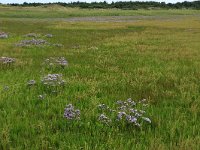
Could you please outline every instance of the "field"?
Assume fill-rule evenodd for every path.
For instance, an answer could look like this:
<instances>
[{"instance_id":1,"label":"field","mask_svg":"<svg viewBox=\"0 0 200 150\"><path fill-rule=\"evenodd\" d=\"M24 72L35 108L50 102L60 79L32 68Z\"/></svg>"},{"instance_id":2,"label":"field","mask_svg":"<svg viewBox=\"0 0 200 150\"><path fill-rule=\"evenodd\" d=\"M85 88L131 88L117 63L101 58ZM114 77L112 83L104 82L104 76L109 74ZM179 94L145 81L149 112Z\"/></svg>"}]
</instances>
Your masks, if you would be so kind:
<instances>
[{"instance_id":1,"label":"field","mask_svg":"<svg viewBox=\"0 0 200 150\"><path fill-rule=\"evenodd\" d=\"M43 7L29 8L0 6L0 32L8 33L8 38L0 39L0 57L11 57L16 59L14 63L10 65L0 64L0 149L5 150L11 149L16 150L45 150L49 149L72 150L80 149L89 150L137 150L166 150L170 149L193 150L200 150L200 48L200 11L194 10L119 10L115 9L103 10L86 10L58 7L58 6L42 8ZM145 98L149 102L148 117L152 120L152 124L144 124L140 129L133 126L102 125L98 120L97 106L102 103L111 106L118 100L124 100L131 98L136 101ZM58 88L56 92L49 91L42 85L41 80L46 74L60 73L67 84L63 87ZM40 39L44 39L51 43L60 44L61 46L50 45L21 47L15 44L23 40L32 38L23 36L29 33L40 34ZM43 63L48 57L65 57L68 62L68 66L64 68L47 68ZM65 105L71 103L81 111L80 120L68 120L63 117ZM27 86L28 80L36 80L36 86ZM52 34L53 38L45 38L44 34ZM40 95L45 96L41 100Z\"/></svg>"}]
</instances>

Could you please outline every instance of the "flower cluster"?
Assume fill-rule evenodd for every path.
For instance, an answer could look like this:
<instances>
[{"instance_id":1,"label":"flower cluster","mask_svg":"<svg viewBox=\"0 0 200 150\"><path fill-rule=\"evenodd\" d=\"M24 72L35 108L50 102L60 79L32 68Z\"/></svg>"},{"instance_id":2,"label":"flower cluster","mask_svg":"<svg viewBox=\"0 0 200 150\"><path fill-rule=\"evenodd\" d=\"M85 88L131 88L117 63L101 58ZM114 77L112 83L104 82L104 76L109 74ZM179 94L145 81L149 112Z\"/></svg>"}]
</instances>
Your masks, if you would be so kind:
<instances>
[{"instance_id":1,"label":"flower cluster","mask_svg":"<svg viewBox=\"0 0 200 150\"><path fill-rule=\"evenodd\" d=\"M40 37L40 35L35 33L29 33L24 36L26 37L31 37L35 38ZM53 35L48 33L49 34L44 35L44 37L51 38L53 37Z\"/></svg>"},{"instance_id":2,"label":"flower cluster","mask_svg":"<svg viewBox=\"0 0 200 150\"><path fill-rule=\"evenodd\" d=\"M143 115L147 112L144 110L147 105L146 103L146 99L141 100L138 102L133 101L131 98L130 98L125 101L117 101L116 103L117 105L116 109L113 110L109 108L109 107L104 104L101 104L98 106L102 113L100 114L99 119L100 121L104 123L108 123L112 121L110 120L117 121L122 121L128 123L134 124L136 126L141 127L141 126L144 121L148 123L151 123L151 120L147 117L146 117ZM110 118L105 115L106 111L108 113L109 111ZM110 115L111 114L113 115Z\"/></svg>"},{"instance_id":3,"label":"flower cluster","mask_svg":"<svg viewBox=\"0 0 200 150\"><path fill-rule=\"evenodd\" d=\"M39 46L46 45L58 47L62 47L63 46L62 44L54 43L50 43L46 40L42 39L38 39L41 37L46 38L52 38L53 36L53 35L49 33L44 35L42 35L34 33L29 33L23 36L29 38L29 39L22 40L18 43L15 44L15 46L23 47L32 46ZM8 35L4 33L0 33L0 38L6 37L7 39ZM30 39L31 38L33 39Z\"/></svg>"},{"instance_id":4,"label":"flower cluster","mask_svg":"<svg viewBox=\"0 0 200 150\"><path fill-rule=\"evenodd\" d=\"M8 38L8 34L3 32L0 32L0 38L4 39L7 38Z\"/></svg>"},{"instance_id":5,"label":"flower cluster","mask_svg":"<svg viewBox=\"0 0 200 150\"><path fill-rule=\"evenodd\" d=\"M53 36L52 34L46 34L45 37L50 38L54 37Z\"/></svg>"},{"instance_id":6,"label":"flower cluster","mask_svg":"<svg viewBox=\"0 0 200 150\"><path fill-rule=\"evenodd\" d=\"M68 64L67 60L63 57L52 57L45 59L44 64L45 66L50 67L55 67L59 66L64 67L68 65Z\"/></svg>"},{"instance_id":7,"label":"flower cluster","mask_svg":"<svg viewBox=\"0 0 200 150\"><path fill-rule=\"evenodd\" d=\"M78 109L74 109L74 106L72 104L68 104L68 106L67 104L64 110L64 117L68 120L80 119L80 110Z\"/></svg>"},{"instance_id":8,"label":"flower cluster","mask_svg":"<svg viewBox=\"0 0 200 150\"><path fill-rule=\"evenodd\" d=\"M53 86L60 86L65 84L65 82L62 78L62 74L49 74L46 76L42 78L44 79L41 80L44 85Z\"/></svg>"},{"instance_id":9,"label":"flower cluster","mask_svg":"<svg viewBox=\"0 0 200 150\"><path fill-rule=\"evenodd\" d=\"M38 46L42 45L46 45L49 44L46 40L40 39L33 39L29 40L23 40L19 43L15 45L18 46L20 46L21 47L34 45Z\"/></svg>"},{"instance_id":10,"label":"flower cluster","mask_svg":"<svg viewBox=\"0 0 200 150\"><path fill-rule=\"evenodd\" d=\"M36 84L36 81L34 80L29 80L27 84L27 85L32 86Z\"/></svg>"},{"instance_id":11,"label":"flower cluster","mask_svg":"<svg viewBox=\"0 0 200 150\"><path fill-rule=\"evenodd\" d=\"M104 114L100 114L98 120L103 123L107 124L111 122L111 119Z\"/></svg>"},{"instance_id":12,"label":"flower cluster","mask_svg":"<svg viewBox=\"0 0 200 150\"><path fill-rule=\"evenodd\" d=\"M11 64L15 62L15 59L14 58L6 57L0 57L0 63L7 64Z\"/></svg>"},{"instance_id":13,"label":"flower cluster","mask_svg":"<svg viewBox=\"0 0 200 150\"><path fill-rule=\"evenodd\" d=\"M125 119L127 122L132 123L135 125L140 127L141 125L139 121L143 120L149 122L147 123L151 123L151 120L149 118L145 117L142 116L146 113L144 110L136 108L138 107L136 106L141 107L137 105L142 104L142 109L143 108L144 108L143 106L146 106L145 101L146 103L146 99L144 99L138 102L139 103L134 102L130 97L127 101L117 101L118 107L118 111L119 109L117 116L117 120L120 120L118 121Z\"/></svg>"}]
</instances>

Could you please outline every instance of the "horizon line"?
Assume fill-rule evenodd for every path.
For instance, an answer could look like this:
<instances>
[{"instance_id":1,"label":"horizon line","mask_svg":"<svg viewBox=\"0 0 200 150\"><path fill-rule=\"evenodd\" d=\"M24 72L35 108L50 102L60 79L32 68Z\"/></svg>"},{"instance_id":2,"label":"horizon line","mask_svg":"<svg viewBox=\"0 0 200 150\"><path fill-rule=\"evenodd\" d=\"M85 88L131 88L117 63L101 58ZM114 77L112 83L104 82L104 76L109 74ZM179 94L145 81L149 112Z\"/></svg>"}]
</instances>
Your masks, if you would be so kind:
<instances>
[{"instance_id":1,"label":"horizon line","mask_svg":"<svg viewBox=\"0 0 200 150\"><path fill-rule=\"evenodd\" d=\"M113 3L112 2L116 3L117 2L155 2L160 3L164 2L166 4L171 4L169 3L173 4L187 2L195 2L200 0L190 0L192 1L185 0L181 2L177 1L178 2L167 2L160 0L162 1L148 0L144 0L140 1L138 0L134 1L130 0L123 0L125 1L120 0L109 2L105 0L95 1L90 1L90 2L78 0L79 1L62 2L64 1L50 2L28 2L26 1L22 2L4 3L0 2L0 4L7 4L5 5L14 4L22 4L26 3L30 4L34 3L32 4L36 3L45 4L50 4L63 3L67 3L65 4L76 2L74 3L78 2L85 3L90 3L88 4L93 3L97 2L95 3L105 2L109 4Z\"/></svg>"}]
</instances>

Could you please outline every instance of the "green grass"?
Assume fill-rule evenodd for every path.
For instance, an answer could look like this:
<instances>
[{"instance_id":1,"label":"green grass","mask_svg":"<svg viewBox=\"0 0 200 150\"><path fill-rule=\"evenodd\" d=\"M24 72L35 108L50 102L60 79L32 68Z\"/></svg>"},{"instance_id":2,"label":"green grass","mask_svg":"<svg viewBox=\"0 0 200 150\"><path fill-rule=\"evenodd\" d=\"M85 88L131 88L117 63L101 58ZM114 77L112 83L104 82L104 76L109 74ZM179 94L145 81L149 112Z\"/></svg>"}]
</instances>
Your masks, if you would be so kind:
<instances>
[{"instance_id":1,"label":"green grass","mask_svg":"<svg viewBox=\"0 0 200 150\"><path fill-rule=\"evenodd\" d=\"M0 7L0 31L8 32L11 36L7 39L0 39L0 56L15 57L17 60L15 64L9 67L0 66L0 149L6 150L11 149L17 150L26 149L58 149L62 150L71 149L109 149L124 150L137 149L141 150L148 149L154 150L171 149L195 150L200 148L200 109L200 39L200 28L199 11L187 10L154 10L148 11L142 10L136 11L114 10L83 10L71 9L70 13L65 8L54 9L51 16L48 8L28 8ZM144 98L148 99L150 106L148 113L152 121L152 125L143 126L140 131L133 128L107 127L96 122L96 106L100 103L111 105L117 100L124 100L130 97L136 100ZM162 17L163 15L172 16L179 14L191 14L181 19L149 19L136 22L71 22L40 19L43 18L58 18L74 16L135 15L149 15ZM38 95L45 93L40 86L40 78L49 73L62 73L67 83L66 87L57 94L50 94L42 101L38 100ZM23 35L31 32L42 34L51 33L55 36L47 40L52 43L60 43L65 46L59 48L50 46L44 47L31 47L27 48L15 47L14 44L21 40L26 39ZM44 59L52 56L64 56L68 61L70 66L65 69L47 70L41 66ZM64 107L67 103L72 103L81 110L81 122L69 122L63 118ZM31 79L37 80L38 85L29 89L26 84ZM7 91L3 90L4 86L10 86ZM19 18L35 18L34 20Z\"/></svg>"},{"instance_id":2,"label":"green grass","mask_svg":"<svg viewBox=\"0 0 200 150\"><path fill-rule=\"evenodd\" d=\"M93 16L141 16L141 15L148 16L157 16L176 15L189 15L200 14L198 10L179 10L181 9L173 10L130 10L110 9L85 9L73 8L69 8L58 6L54 5L56 6L38 7L10 7L0 6L0 17L5 18L65 18L74 17Z\"/></svg>"}]
</instances>

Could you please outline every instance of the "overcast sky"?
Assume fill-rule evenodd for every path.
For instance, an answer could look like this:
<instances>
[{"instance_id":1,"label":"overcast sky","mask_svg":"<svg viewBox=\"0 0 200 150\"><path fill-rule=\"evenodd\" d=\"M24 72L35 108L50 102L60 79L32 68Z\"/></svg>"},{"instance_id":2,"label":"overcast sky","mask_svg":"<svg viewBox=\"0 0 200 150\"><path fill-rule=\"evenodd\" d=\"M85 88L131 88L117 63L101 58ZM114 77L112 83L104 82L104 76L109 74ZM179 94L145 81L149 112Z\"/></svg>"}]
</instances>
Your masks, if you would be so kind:
<instances>
[{"instance_id":1,"label":"overcast sky","mask_svg":"<svg viewBox=\"0 0 200 150\"><path fill-rule=\"evenodd\" d=\"M0 3L5 3L3 4L10 3L21 3L26 2L30 3L37 2L45 3L54 2L65 2L67 3L73 1L89 2L95 2L93 1L100 2L98 1L103 1L105 0L0 0ZM173 3L187 1L185 0L148 0L151 1L164 2L169 3ZM113 2L120 1L131 1L129 0L106 0L108 2L110 2L115 1ZM149 1L147 0L135 0L138 1ZM189 1L195 1L193 0L186 0Z\"/></svg>"}]
</instances>

